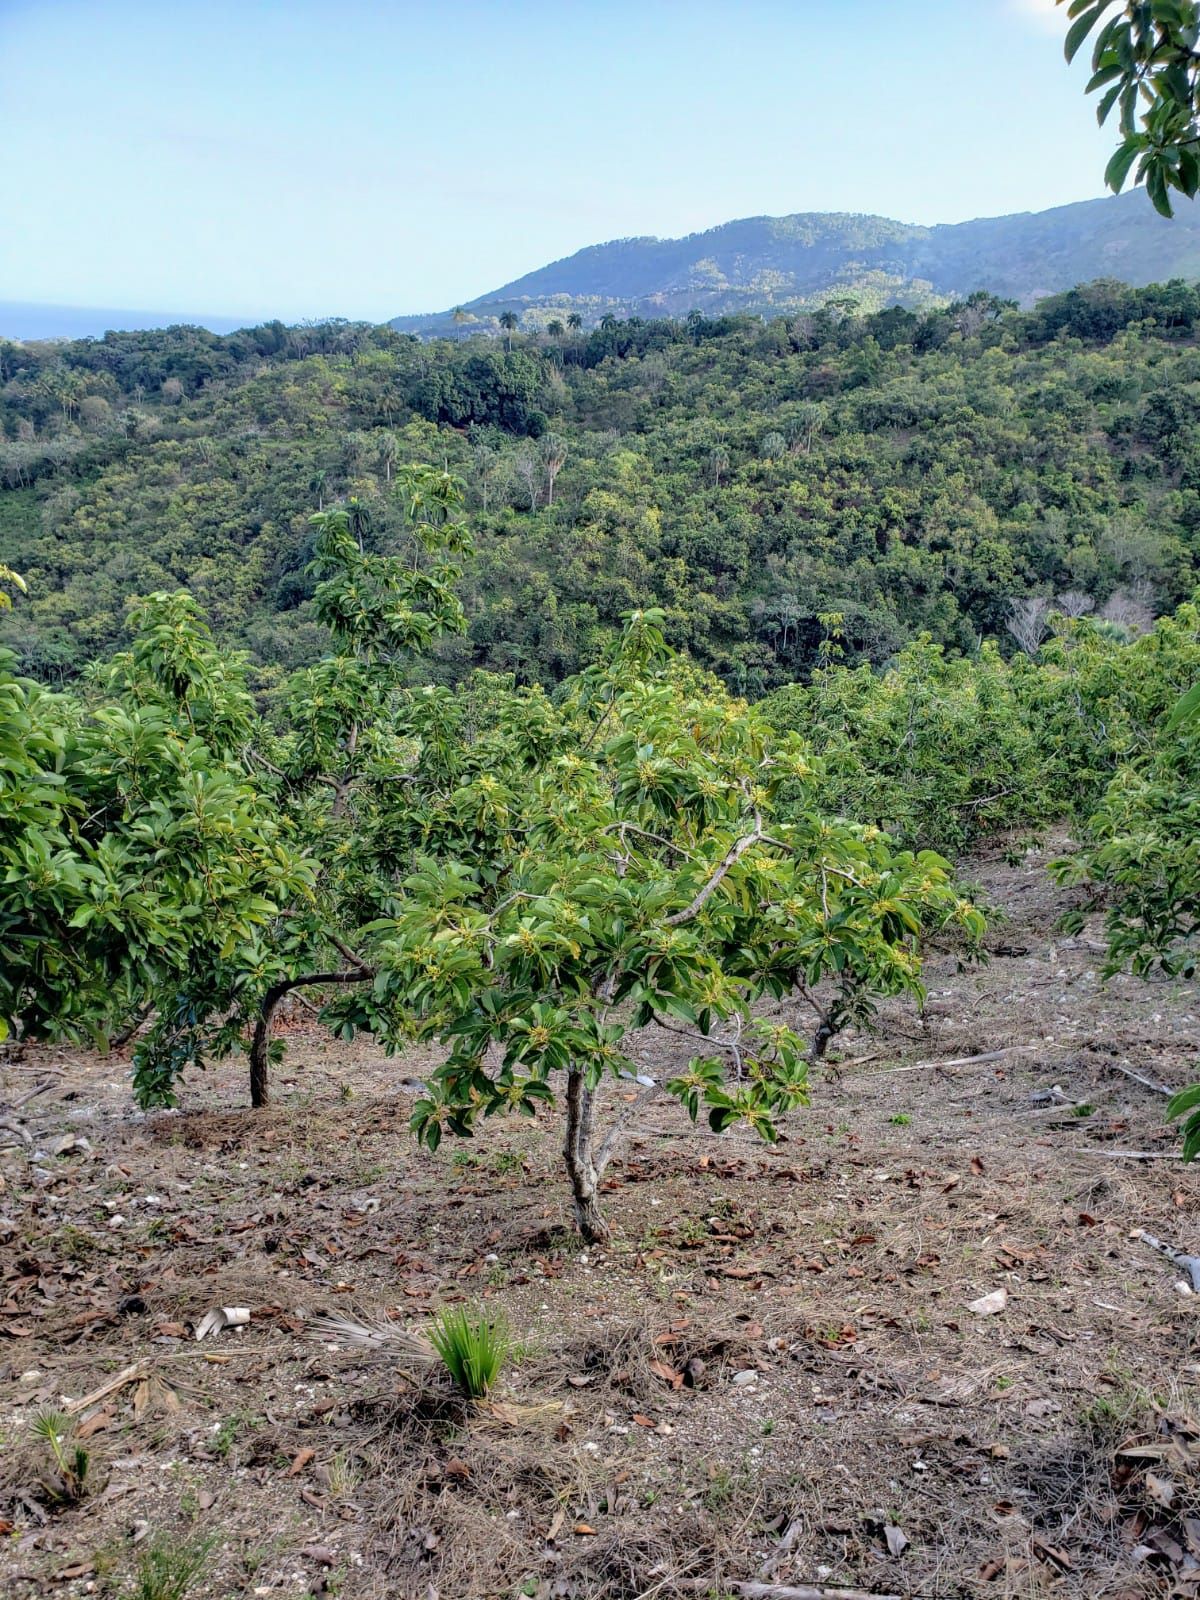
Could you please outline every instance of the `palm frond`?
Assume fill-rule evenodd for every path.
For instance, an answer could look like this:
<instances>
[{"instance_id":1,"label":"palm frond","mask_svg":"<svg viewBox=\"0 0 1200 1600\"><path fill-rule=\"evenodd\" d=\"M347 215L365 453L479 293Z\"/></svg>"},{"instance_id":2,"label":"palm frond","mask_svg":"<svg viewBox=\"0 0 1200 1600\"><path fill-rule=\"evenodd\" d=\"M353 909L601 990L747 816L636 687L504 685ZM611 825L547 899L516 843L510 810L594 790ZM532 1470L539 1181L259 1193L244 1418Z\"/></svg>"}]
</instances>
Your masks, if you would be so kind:
<instances>
[{"instance_id":1,"label":"palm frond","mask_svg":"<svg viewBox=\"0 0 1200 1600\"><path fill-rule=\"evenodd\" d=\"M428 1365L436 1359L436 1352L426 1338L410 1329L388 1321L367 1322L355 1319L323 1315L309 1319L306 1330L309 1337L325 1340L332 1338L348 1345L372 1351L399 1362L414 1365Z\"/></svg>"}]
</instances>

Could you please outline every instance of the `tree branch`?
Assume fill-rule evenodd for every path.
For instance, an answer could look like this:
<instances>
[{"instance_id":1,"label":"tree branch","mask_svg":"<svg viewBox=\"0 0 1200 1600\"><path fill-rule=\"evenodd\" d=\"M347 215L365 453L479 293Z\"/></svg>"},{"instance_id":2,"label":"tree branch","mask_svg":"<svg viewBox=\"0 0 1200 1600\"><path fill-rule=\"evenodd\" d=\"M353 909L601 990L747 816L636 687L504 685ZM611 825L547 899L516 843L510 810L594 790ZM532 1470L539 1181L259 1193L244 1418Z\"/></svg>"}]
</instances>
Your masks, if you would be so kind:
<instances>
[{"instance_id":1,"label":"tree branch","mask_svg":"<svg viewBox=\"0 0 1200 1600\"><path fill-rule=\"evenodd\" d=\"M692 859L694 854L685 848L660 835L625 821L610 824L601 830L602 833L619 832L623 837L626 832L631 832L657 843L676 854Z\"/></svg>"},{"instance_id":2,"label":"tree branch","mask_svg":"<svg viewBox=\"0 0 1200 1600\"><path fill-rule=\"evenodd\" d=\"M309 974L279 981L266 991L263 1002L264 1010L277 1004L286 994L299 987L335 984L346 984L370 981L376 976L376 970L359 963L359 970L351 972L338 971Z\"/></svg>"},{"instance_id":3,"label":"tree branch","mask_svg":"<svg viewBox=\"0 0 1200 1600\"><path fill-rule=\"evenodd\" d=\"M340 954L356 968L365 975L374 976L374 971L350 948L343 942L337 934L328 931L327 936L330 942Z\"/></svg>"},{"instance_id":4,"label":"tree branch","mask_svg":"<svg viewBox=\"0 0 1200 1600\"><path fill-rule=\"evenodd\" d=\"M726 853L713 875L702 887L686 908L665 918L666 926L678 926L690 921L698 915L724 878L742 856L764 837L760 816L756 812L754 829L735 842Z\"/></svg>"},{"instance_id":5,"label":"tree branch","mask_svg":"<svg viewBox=\"0 0 1200 1600\"><path fill-rule=\"evenodd\" d=\"M663 1084L655 1082L645 1088L639 1096L620 1113L603 1140L595 1156L594 1163L598 1177L602 1176L614 1152L617 1141L628 1126L646 1104L663 1091Z\"/></svg>"}]
</instances>

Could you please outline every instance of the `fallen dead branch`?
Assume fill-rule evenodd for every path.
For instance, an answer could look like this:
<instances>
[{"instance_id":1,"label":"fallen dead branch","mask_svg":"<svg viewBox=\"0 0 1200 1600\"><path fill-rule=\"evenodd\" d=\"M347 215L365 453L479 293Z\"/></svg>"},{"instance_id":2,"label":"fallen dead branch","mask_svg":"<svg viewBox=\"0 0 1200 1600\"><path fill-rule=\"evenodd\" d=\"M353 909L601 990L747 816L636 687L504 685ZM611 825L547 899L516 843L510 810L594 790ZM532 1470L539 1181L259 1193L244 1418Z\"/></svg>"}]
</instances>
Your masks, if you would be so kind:
<instances>
[{"instance_id":1,"label":"fallen dead branch","mask_svg":"<svg viewBox=\"0 0 1200 1600\"><path fill-rule=\"evenodd\" d=\"M78 1399L66 1403L63 1408L68 1416L77 1415L130 1384L140 1380L146 1376L145 1364L140 1362L127 1367L92 1391Z\"/></svg>"},{"instance_id":2,"label":"fallen dead branch","mask_svg":"<svg viewBox=\"0 0 1200 1600\"><path fill-rule=\"evenodd\" d=\"M1170 1087L1157 1082L1119 1063L1110 1061L1104 1064L1110 1068L1156 1093L1169 1097L1175 1093Z\"/></svg>"},{"instance_id":3,"label":"fallen dead branch","mask_svg":"<svg viewBox=\"0 0 1200 1600\"><path fill-rule=\"evenodd\" d=\"M1165 1257L1175 1265L1188 1273L1194 1291L1200 1292L1200 1257L1186 1253L1144 1230L1137 1230L1135 1237L1152 1249Z\"/></svg>"},{"instance_id":4,"label":"fallen dead branch","mask_svg":"<svg viewBox=\"0 0 1200 1600\"><path fill-rule=\"evenodd\" d=\"M947 1070L990 1063L1015 1054L1027 1053L1036 1049L1062 1049L1061 1045L1037 1045L1030 1044L1009 1047L970 1056L941 1060L928 1060L904 1066L862 1075L868 1078L932 1069Z\"/></svg>"},{"instance_id":5,"label":"fallen dead branch","mask_svg":"<svg viewBox=\"0 0 1200 1600\"><path fill-rule=\"evenodd\" d=\"M676 1580L676 1587L703 1594L722 1592L738 1596L743 1600L901 1600L900 1595L815 1585L788 1586L758 1581L737 1582L724 1579L718 1584L702 1579Z\"/></svg>"},{"instance_id":6,"label":"fallen dead branch","mask_svg":"<svg viewBox=\"0 0 1200 1600\"><path fill-rule=\"evenodd\" d=\"M1118 1151L1077 1148L1074 1153L1084 1156L1108 1159L1121 1159L1137 1161L1183 1161L1183 1156L1179 1153L1165 1152Z\"/></svg>"}]
</instances>

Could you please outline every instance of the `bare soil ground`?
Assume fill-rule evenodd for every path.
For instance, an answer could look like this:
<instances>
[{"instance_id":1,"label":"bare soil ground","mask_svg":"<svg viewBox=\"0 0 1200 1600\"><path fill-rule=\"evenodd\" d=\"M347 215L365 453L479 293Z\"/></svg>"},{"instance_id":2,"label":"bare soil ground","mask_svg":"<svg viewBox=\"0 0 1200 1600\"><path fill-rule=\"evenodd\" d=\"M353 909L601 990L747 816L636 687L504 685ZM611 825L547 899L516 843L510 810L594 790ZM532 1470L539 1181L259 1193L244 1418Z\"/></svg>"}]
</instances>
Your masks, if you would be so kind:
<instances>
[{"instance_id":1,"label":"bare soil ground","mask_svg":"<svg viewBox=\"0 0 1200 1600\"><path fill-rule=\"evenodd\" d=\"M250 1113L239 1062L190 1081L182 1111L135 1115L123 1060L32 1048L3 1063L0 1171L0 1590L8 1596L128 1595L146 1549L215 1541L188 1595L453 1600L531 1595L579 1600L793 1592L804 1584L916 1597L1126 1597L1196 1593L1200 1565L1199 1297L1178 1293L1179 1269L1131 1236L1138 1228L1198 1250L1200 1174L1177 1161L1160 1094L1117 1069L1179 1088L1200 1059L1200 997L1194 984L1099 978L1100 928L1070 940L1054 932L1067 898L1044 873L1049 847L1008 866L999 853L968 863L968 873L1007 915L992 926L990 964L961 973L949 954L931 961L927 1011L888 1005L878 1034L846 1037L777 1148L693 1128L673 1103L651 1104L611 1175L612 1247L588 1252L571 1233L554 1118L489 1126L477 1140L427 1155L406 1134L411 1088L429 1058L389 1061L367 1041L348 1048L297 1025L269 1112ZM389 1359L305 1337L304 1317L321 1311L422 1324L435 1306L464 1299L503 1310L521 1345L492 1407L469 1412L436 1379L407 1379ZM77 1413L92 1458L90 1494L57 1510L37 1483L50 1463L30 1429L36 1411L96 1393ZM214 1306L249 1307L250 1325L195 1341L199 1320ZM652 1072L688 1055L685 1040L650 1031L639 1042ZM1008 1303L990 1316L968 1306L1000 1289ZM938 1064L1018 1046L1019 1052L963 1066Z\"/></svg>"}]
</instances>

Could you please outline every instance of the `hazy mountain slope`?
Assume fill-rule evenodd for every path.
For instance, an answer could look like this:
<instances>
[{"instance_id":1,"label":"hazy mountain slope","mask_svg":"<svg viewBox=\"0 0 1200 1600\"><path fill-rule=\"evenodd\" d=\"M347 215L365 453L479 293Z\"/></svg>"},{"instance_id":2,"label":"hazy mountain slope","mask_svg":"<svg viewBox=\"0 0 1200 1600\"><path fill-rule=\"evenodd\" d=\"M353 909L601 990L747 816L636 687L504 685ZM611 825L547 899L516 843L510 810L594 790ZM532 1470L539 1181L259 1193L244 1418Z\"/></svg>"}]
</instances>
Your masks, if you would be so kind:
<instances>
[{"instance_id":1,"label":"hazy mountain slope","mask_svg":"<svg viewBox=\"0 0 1200 1600\"><path fill-rule=\"evenodd\" d=\"M467 304L466 312L485 326L507 308L521 313L531 324L576 309L590 322L608 310L621 315L680 315L695 307L710 312L797 310L839 290L857 293L865 309L893 303L914 305L956 298L982 288L1027 304L1039 297L1102 276L1136 284L1200 276L1200 208L1183 204L1173 222L1158 217L1141 190L1042 211L925 228L874 216L814 213L742 219L681 239L631 238L594 246L530 273ZM410 332L443 332L455 326L448 313L396 318L393 325Z\"/></svg>"}]
</instances>

